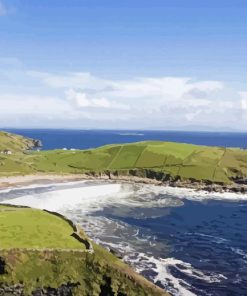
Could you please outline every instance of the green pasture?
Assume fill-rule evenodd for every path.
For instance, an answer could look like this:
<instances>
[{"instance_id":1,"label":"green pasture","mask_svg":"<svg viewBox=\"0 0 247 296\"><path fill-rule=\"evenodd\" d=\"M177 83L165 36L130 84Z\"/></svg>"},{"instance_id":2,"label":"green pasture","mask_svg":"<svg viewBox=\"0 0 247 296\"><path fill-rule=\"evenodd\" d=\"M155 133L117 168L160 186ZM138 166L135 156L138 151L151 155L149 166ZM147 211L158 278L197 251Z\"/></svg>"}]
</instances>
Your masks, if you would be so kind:
<instances>
[{"instance_id":1,"label":"green pasture","mask_svg":"<svg viewBox=\"0 0 247 296\"><path fill-rule=\"evenodd\" d=\"M27 148L32 146L32 140L19 135L16 135L11 133L0 131L0 151L6 150L10 150L14 152L26 150Z\"/></svg>"},{"instance_id":2,"label":"green pasture","mask_svg":"<svg viewBox=\"0 0 247 296\"><path fill-rule=\"evenodd\" d=\"M3 205L0 205L0 249L19 248L42 248L69 249L85 249L84 245L70 235L74 232L72 226L65 220L59 217L44 211L28 208L22 208Z\"/></svg>"},{"instance_id":3,"label":"green pasture","mask_svg":"<svg viewBox=\"0 0 247 296\"><path fill-rule=\"evenodd\" d=\"M180 143L153 141L146 141L128 144L107 145L94 149L69 151L71 150L58 150L35 152L16 152L11 155L0 155L0 176L4 176L39 173L59 173L63 174L70 173L77 173L108 171L140 169L146 169L157 170L182 179L208 180L214 182L230 183L235 178L240 178L247 177L247 151L242 149L234 148L214 147L202 146ZM0 143L4 142L4 146L6 146L6 135L2 136L0 133ZM12 142L14 136L10 134L7 138Z\"/></svg>"}]
</instances>

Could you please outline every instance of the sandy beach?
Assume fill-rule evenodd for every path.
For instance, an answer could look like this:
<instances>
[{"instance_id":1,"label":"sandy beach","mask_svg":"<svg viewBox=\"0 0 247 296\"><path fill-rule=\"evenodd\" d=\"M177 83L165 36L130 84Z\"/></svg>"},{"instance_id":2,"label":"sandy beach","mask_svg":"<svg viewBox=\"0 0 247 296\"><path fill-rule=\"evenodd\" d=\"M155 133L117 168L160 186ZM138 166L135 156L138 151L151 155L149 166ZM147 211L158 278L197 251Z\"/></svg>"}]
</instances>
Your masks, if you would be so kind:
<instances>
[{"instance_id":1,"label":"sandy beach","mask_svg":"<svg viewBox=\"0 0 247 296\"><path fill-rule=\"evenodd\" d=\"M111 176L103 174L96 175L86 174L31 174L33 175L28 175L10 176L0 177L0 189L3 189L11 187L17 187L25 185L30 185L34 183L43 183L66 182L74 181L91 180L98 180L119 181L131 183L138 183L149 184L160 185L163 183L154 179L143 178L134 176L115 176L111 175Z\"/></svg>"},{"instance_id":2,"label":"sandy beach","mask_svg":"<svg viewBox=\"0 0 247 296\"><path fill-rule=\"evenodd\" d=\"M25 185L29 185L35 183L47 183L60 182L75 181L79 181L83 179L87 179L85 175L76 175L74 174L68 175L48 174L39 174L35 175L30 175L18 176L0 177L0 189L2 189L12 187L16 187Z\"/></svg>"}]
</instances>

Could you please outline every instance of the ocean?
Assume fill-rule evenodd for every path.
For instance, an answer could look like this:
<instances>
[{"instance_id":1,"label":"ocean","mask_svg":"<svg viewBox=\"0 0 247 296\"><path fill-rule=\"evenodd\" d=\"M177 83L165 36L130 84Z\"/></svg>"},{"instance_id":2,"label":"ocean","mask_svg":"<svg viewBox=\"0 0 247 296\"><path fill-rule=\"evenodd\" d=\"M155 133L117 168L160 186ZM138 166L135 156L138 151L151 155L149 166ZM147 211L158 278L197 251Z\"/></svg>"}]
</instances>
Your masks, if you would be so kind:
<instances>
[{"instance_id":1,"label":"ocean","mask_svg":"<svg viewBox=\"0 0 247 296\"><path fill-rule=\"evenodd\" d=\"M0 190L0 201L14 204L25 205L59 212L81 225L93 240L107 248L116 250L136 271L166 290L173 296L243 296L247 295L247 195L232 193L216 193L198 192L188 189L136 184L124 184L117 182L85 181L60 184L35 184L21 188ZM224 133L153 131L85 131L53 130L8 130L30 137L43 140L43 149L66 148L91 148L106 144L131 142L149 140L157 140L172 141L205 145L238 147L247 148L247 133Z\"/></svg>"},{"instance_id":2,"label":"ocean","mask_svg":"<svg viewBox=\"0 0 247 296\"><path fill-rule=\"evenodd\" d=\"M24 136L42 140L43 145L43 149L47 150L54 149L65 148L86 149L114 143L128 143L140 141L154 140L159 141L170 141L194 144L202 145L247 148L247 133L217 132L197 132L163 131L132 131L124 130L126 131L112 130L67 130L37 129L7 129L7 131L23 135Z\"/></svg>"}]
</instances>

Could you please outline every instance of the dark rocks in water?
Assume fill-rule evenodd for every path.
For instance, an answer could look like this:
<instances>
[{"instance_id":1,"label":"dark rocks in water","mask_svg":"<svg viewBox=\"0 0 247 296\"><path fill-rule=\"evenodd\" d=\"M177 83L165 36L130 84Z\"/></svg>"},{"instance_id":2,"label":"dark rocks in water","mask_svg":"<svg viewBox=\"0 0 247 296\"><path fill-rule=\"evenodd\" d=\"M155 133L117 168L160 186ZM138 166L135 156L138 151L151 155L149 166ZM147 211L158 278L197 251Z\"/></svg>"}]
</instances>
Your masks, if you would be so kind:
<instances>
[{"instance_id":1,"label":"dark rocks in water","mask_svg":"<svg viewBox=\"0 0 247 296\"><path fill-rule=\"evenodd\" d=\"M34 138L33 142L33 146L34 148L38 148L42 147L42 142L39 140L35 140Z\"/></svg>"}]
</instances>

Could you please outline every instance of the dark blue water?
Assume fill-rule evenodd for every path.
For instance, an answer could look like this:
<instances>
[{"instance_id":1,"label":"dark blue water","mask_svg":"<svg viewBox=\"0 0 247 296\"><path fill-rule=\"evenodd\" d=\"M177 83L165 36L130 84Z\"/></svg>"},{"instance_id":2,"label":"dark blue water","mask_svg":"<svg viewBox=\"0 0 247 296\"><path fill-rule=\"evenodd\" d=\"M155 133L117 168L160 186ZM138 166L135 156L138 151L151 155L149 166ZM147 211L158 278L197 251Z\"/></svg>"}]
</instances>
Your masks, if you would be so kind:
<instances>
[{"instance_id":1,"label":"dark blue water","mask_svg":"<svg viewBox=\"0 0 247 296\"><path fill-rule=\"evenodd\" d=\"M166 212L167 208L163 209L166 214L160 217L152 218L136 219L131 217L107 216L122 221L145 232L150 231L156 238L154 242L170 246L169 251L155 250L155 246L153 246L154 252L157 256L162 258L171 257L181 261L180 263L169 266L169 272L176 278L183 280L187 283L187 289L196 295L239 296L247 295L247 202L235 202L209 201L205 203L189 201L184 200L184 205L180 207L173 207L169 208L169 213ZM188 263L192 266L188 268L184 263ZM211 281L206 279L207 274L211 279ZM186 272L189 270L193 273L191 274ZM197 275L197 271L203 272ZM160 283L161 287L165 285Z\"/></svg>"},{"instance_id":2,"label":"dark blue water","mask_svg":"<svg viewBox=\"0 0 247 296\"><path fill-rule=\"evenodd\" d=\"M113 193L111 200L100 196L90 199L82 193L80 201L80 193L75 188L106 185L101 181L83 183L75 183L53 184L31 188L19 188L4 192L0 192L0 201L10 203L13 198L22 198L22 204L30 206L27 196L32 195L31 202L37 199L37 206L42 198L47 199L43 206L49 210L53 210L52 193L58 190L58 194L62 197L61 203L56 210L82 226L92 239L106 247L116 250L123 256L124 260L133 266L143 275L175 296L246 296L247 286L247 196L229 193L228 198L223 194L210 193L206 196L199 192L192 193L188 190L180 189L179 193L174 189L167 189L160 186L121 184L121 191ZM97 191L103 192L102 186ZM62 189L66 189L62 195Z\"/></svg>"},{"instance_id":3,"label":"dark blue water","mask_svg":"<svg viewBox=\"0 0 247 296\"><path fill-rule=\"evenodd\" d=\"M25 129L8 129L8 131L28 137L42 140L43 145L43 149L47 150L61 148L70 148L83 149L92 148L108 144L117 143L126 143L150 140L169 141L212 146L235 147L247 148L247 133L207 132L158 131L130 131L108 130L71 130Z\"/></svg>"}]
</instances>

